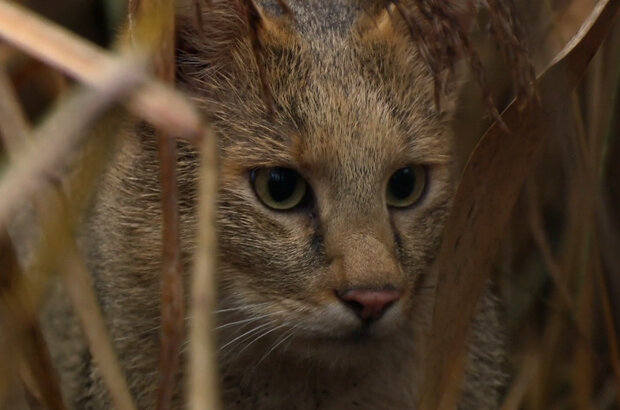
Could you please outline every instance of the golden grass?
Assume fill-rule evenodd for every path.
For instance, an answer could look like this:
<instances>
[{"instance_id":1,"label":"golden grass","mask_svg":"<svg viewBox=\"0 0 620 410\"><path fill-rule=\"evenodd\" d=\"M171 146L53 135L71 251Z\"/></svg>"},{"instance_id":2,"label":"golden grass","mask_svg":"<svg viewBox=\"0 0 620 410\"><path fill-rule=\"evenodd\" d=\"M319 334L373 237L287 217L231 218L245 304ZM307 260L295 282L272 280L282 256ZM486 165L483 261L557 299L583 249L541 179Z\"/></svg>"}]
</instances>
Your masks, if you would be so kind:
<instances>
[{"instance_id":1,"label":"golden grass","mask_svg":"<svg viewBox=\"0 0 620 410\"><path fill-rule=\"evenodd\" d=\"M548 52L556 58L537 79L538 100L527 100L527 91L501 115L511 134L495 124L480 140L465 167L436 269L439 274L437 297L421 409L454 408L468 324L482 288L492 273L506 301L512 379L505 394L502 409L596 408L609 409L620 405L620 367L617 330L619 317L620 265L618 231L620 212L609 203L608 189L618 189L620 182L606 179L608 168L620 153L619 130L620 30L612 25L617 19L618 1L598 0L585 28L563 51L558 51L592 11L593 1L575 0L558 9L552 2L540 2L550 16L537 27ZM60 272L116 407L126 409L134 407L97 304L90 278L73 234L79 222L77 216L106 163L106 153L113 149L113 132L99 136L85 131L92 124L110 125L105 114L116 100L157 128L162 176L165 251L162 278L162 347L157 405L161 409L170 408L184 332L183 290L178 235L175 137L188 139L201 148L201 177L198 215L199 225L191 288L187 401L191 409L219 409L213 318L217 240L214 228L217 177L216 139L187 98L171 88L174 77L172 1L131 0L129 6L130 45L115 51L105 51L11 3L0 1L0 38L14 48L0 45L0 159L7 157L0 181L0 407L39 403L53 409L66 408L36 317L54 272ZM32 129L6 72L17 48L89 87L64 98L43 123ZM17 249L27 246L11 230L11 222L26 204L33 207L32 222L45 238L56 238L35 253L32 263L24 264ZM85 172L80 178L60 171L71 165ZM525 67L516 71L522 84L528 83ZM146 74L145 63L153 68L154 75ZM197 9L210 6L197 0Z\"/></svg>"}]
</instances>

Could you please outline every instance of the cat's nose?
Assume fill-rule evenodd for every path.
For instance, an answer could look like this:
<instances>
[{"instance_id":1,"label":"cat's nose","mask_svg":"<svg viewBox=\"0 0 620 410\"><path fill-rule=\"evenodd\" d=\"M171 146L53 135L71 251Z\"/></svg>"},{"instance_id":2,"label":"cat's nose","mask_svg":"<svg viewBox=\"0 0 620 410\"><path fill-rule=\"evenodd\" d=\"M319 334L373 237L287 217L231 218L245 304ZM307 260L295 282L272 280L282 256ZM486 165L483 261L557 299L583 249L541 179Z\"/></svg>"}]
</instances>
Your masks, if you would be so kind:
<instances>
[{"instance_id":1,"label":"cat's nose","mask_svg":"<svg viewBox=\"0 0 620 410\"><path fill-rule=\"evenodd\" d=\"M392 289L356 289L354 288L336 292L341 301L354 312L361 319L365 321L376 320L380 319L388 308L401 298L403 291Z\"/></svg>"}]
</instances>

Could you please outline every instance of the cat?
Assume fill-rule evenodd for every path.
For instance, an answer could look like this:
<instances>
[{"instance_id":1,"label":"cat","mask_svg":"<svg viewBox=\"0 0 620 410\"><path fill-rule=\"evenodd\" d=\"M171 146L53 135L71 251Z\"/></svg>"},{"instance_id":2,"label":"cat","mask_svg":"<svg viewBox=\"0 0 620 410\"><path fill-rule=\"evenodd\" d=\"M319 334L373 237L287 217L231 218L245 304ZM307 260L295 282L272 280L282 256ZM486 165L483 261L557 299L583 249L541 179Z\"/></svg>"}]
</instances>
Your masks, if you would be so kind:
<instances>
[{"instance_id":1,"label":"cat","mask_svg":"<svg viewBox=\"0 0 620 410\"><path fill-rule=\"evenodd\" d=\"M177 37L177 85L188 93L208 117L218 137L220 163L217 229L219 243L217 328L221 397L225 409L413 409L416 405L423 361L421 341L430 324L434 285L431 271L456 185L451 124L457 86L449 88L439 110L435 103L433 78L421 58L402 17L387 11L383 1L357 0L287 0L294 17L288 16L275 0L260 1L261 70L271 95L265 97L242 2L221 0L205 6L201 19L196 19L194 6L184 1L178 6ZM87 227L85 246L100 301L131 390L140 408L155 408L160 327L161 222L159 168L153 130L141 123L128 128L101 184ZM459 409L497 409L503 377L499 321L493 297L486 295L480 303L470 339L468 362ZM76 408L109 408L109 397L75 325L64 324L51 343L66 393ZM180 143L178 159L182 246L186 271L190 272L196 232L197 152L189 145ZM53 317L72 317L66 305ZM182 382L174 406L183 407Z\"/></svg>"}]
</instances>

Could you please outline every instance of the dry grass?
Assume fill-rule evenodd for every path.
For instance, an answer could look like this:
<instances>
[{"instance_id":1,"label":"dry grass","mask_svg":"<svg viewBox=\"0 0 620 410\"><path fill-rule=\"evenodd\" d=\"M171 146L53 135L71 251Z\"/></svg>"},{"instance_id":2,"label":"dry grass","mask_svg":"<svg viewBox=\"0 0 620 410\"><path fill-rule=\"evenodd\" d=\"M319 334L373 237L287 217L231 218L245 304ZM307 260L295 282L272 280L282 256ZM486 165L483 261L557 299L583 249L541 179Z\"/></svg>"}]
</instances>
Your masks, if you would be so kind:
<instances>
[{"instance_id":1,"label":"dry grass","mask_svg":"<svg viewBox=\"0 0 620 410\"><path fill-rule=\"evenodd\" d=\"M422 409L453 408L461 366L461 352L476 301L490 275L505 301L511 378L502 409L608 409L620 407L620 365L617 331L620 327L620 205L620 139L620 30L617 26L618 2L614 0L532 1L520 14L536 16L528 29L537 71L537 99L528 98L532 78L524 54L526 39L513 19L514 11L493 0L488 20L492 31L500 40L500 53L487 53L476 37L465 37L440 2L415 0L429 24L439 30L429 39L417 38L415 25L411 35L425 48L429 67L437 73L452 63L447 57L462 46L486 96L477 114L482 120L485 109L498 119L491 98L502 102L502 84L514 84L519 96L479 140L480 125L469 125L471 138L460 142L462 159L472 153L464 169L439 260L437 300ZM114 132L86 132L92 126L114 130L117 116L107 113L116 101L158 128L164 217L164 269L162 273L162 342L157 408L168 409L181 364L178 353L185 333L189 334L188 403L192 409L219 409L215 369L212 310L216 299L214 280L217 241L214 229L216 182L215 139L187 99L172 88L174 68L172 1L129 1L131 49L105 51L11 3L0 3L0 53L0 273L0 408L66 408L36 317L48 285L59 274L79 315L91 350L117 408L134 408L74 236L80 215L113 147ZM189 332L183 329L183 288L179 246L175 138L186 138L202 148L198 244L192 277ZM48 97L46 120L35 122L26 83L42 75L57 79L38 90ZM90 88L70 93L61 73ZM256 37L255 52L260 59L260 44L249 7L248 22ZM589 28L563 47L590 14ZM507 76L494 60L502 53L510 69ZM33 71L26 54L47 63ZM44 245L21 233L20 228L34 230ZM209 7L209 2L196 0L196 8ZM26 213L26 224L15 223ZM437 43L449 33L450 42Z\"/></svg>"}]
</instances>

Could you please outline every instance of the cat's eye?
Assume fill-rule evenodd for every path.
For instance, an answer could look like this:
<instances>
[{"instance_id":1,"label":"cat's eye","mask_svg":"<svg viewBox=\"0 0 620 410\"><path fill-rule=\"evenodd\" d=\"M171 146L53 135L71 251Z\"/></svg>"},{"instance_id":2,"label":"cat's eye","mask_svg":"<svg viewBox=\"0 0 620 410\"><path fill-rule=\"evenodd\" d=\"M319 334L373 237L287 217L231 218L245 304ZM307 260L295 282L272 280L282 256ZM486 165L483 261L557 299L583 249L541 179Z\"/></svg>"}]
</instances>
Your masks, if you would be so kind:
<instances>
[{"instance_id":1,"label":"cat's eye","mask_svg":"<svg viewBox=\"0 0 620 410\"><path fill-rule=\"evenodd\" d=\"M264 205L275 210L290 210L305 202L308 192L308 186L304 179L295 171L291 169L282 167L273 167L271 168L262 168L252 170L250 174L250 180L255 192L257 196Z\"/></svg>"},{"instance_id":2,"label":"cat's eye","mask_svg":"<svg viewBox=\"0 0 620 410\"><path fill-rule=\"evenodd\" d=\"M388 205L392 207L401 208L409 207L417 202L422 196L425 190L426 184L426 168L421 165L413 165L398 169L390 178L387 185L386 200Z\"/></svg>"}]
</instances>

